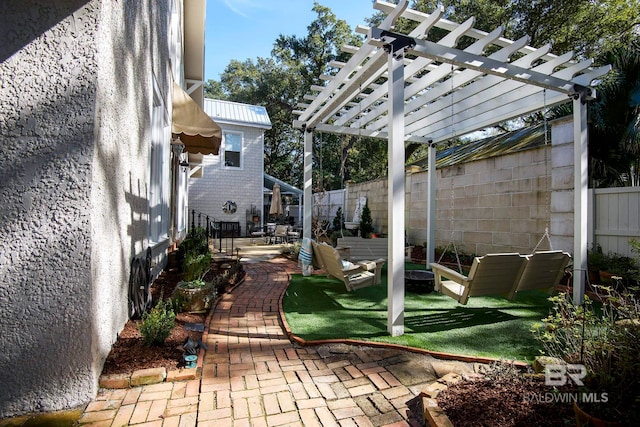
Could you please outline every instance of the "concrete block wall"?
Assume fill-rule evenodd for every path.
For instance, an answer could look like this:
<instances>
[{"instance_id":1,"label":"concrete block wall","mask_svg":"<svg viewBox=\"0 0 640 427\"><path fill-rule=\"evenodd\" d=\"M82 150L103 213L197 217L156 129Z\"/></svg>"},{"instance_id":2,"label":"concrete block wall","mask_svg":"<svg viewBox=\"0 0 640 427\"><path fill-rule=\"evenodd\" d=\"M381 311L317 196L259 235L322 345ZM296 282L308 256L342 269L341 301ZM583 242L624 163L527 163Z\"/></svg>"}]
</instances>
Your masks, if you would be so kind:
<instances>
[{"instance_id":1,"label":"concrete block wall","mask_svg":"<svg viewBox=\"0 0 640 427\"><path fill-rule=\"evenodd\" d=\"M455 165L437 170L436 211L436 246L446 246L452 240L459 250L468 253L483 254L495 252L512 252L529 253L534 249L549 226L553 249L573 250L573 131L571 118L552 122L552 145L507 154L497 157ZM407 235L409 243L423 245L427 238L426 209L428 171L407 171L405 182L405 216ZM361 196L368 197L375 229L383 233L387 233L387 179L347 185L347 219L352 217L357 199ZM539 249L548 249L548 243L545 239Z\"/></svg>"},{"instance_id":2,"label":"concrete block wall","mask_svg":"<svg viewBox=\"0 0 640 427\"><path fill-rule=\"evenodd\" d=\"M375 233L388 234L388 209L387 205L388 193L388 183L386 178L357 184L347 183L345 217L345 222L352 222L356 205L361 196L367 197L368 206L371 212L373 226Z\"/></svg>"},{"instance_id":3,"label":"concrete block wall","mask_svg":"<svg viewBox=\"0 0 640 427\"><path fill-rule=\"evenodd\" d=\"M231 125L220 123L222 130L236 131L243 132L244 167L238 170L221 168L220 161L221 156L207 155L203 157L203 174L201 178L189 178L189 211L194 210L221 221L240 221L242 235L246 234L247 219L246 211L251 209L252 205L261 210L263 203L263 158L264 154L263 139L263 130L254 127ZM222 211L223 204L228 200L233 200L237 205L237 211L233 214L227 214Z\"/></svg>"}]
</instances>

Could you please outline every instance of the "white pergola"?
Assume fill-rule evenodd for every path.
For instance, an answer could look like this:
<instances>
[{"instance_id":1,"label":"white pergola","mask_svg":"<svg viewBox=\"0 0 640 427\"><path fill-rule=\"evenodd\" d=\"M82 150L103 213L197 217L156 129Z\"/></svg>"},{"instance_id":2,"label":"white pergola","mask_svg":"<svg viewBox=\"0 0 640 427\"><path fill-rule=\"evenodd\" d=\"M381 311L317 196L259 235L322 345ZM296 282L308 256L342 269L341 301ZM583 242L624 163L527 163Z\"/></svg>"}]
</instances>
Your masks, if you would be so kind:
<instances>
[{"instance_id":1,"label":"white pergola","mask_svg":"<svg viewBox=\"0 0 640 427\"><path fill-rule=\"evenodd\" d=\"M562 103L573 102L575 155L574 300L581 302L584 294L584 274L586 270L587 204L587 131L586 102L596 94L591 86L593 80L607 73L610 66L593 69L591 60L575 62L571 52L560 56L550 54L550 44L537 49L527 45L528 37L514 41L501 37L502 27L489 33L473 28L474 18L460 24L442 18L442 9L427 14L408 8L408 0L401 0L398 5L379 0L373 6L387 15L378 28L357 27L357 31L368 35L362 47L345 46L343 50L352 54L348 62L331 64L339 69L335 76L321 76L327 84L311 88L318 94L305 97L311 103L303 105L294 126L305 130L304 179L304 200L312 200L312 144L314 131L382 138L388 139L388 228L389 232L388 287L388 332L394 336L404 334L404 272L405 192L404 185L405 141L429 144L429 190L426 214L428 231L427 262L433 262L435 250L435 162L437 145L453 138ZM401 17L414 21L417 26L408 34L393 33L394 23ZM303 237L311 237L311 204L304 204ZM437 42L426 41L427 35L433 27L445 31L446 35ZM464 50L456 47L463 38L471 43Z\"/></svg>"}]
</instances>

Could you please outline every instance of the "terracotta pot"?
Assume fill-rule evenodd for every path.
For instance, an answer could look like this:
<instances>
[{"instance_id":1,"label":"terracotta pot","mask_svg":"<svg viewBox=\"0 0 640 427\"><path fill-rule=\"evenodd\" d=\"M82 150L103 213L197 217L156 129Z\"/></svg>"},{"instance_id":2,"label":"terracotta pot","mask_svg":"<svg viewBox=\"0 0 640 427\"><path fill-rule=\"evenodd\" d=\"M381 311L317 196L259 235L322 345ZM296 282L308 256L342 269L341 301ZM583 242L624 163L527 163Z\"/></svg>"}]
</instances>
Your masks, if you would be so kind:
<instances>
[{"instance_id":1,"label":"terracotta pot","mask_svg":"<svg viewBox=\"0 0 640 427\"><path fill-rule=\"evenodd\" d=\"M581 408L580 408L576 402L574 402L573 407L576 418L577 427L613 427L622 426L622 422L612 421L607 421L594 417L596 416L591 415Z\"/></svg>"},{"instance_id":2,"label":"terracotta pot","mask_svg":"<svg viewBox=\"0 0 640 427\"><path fill-rule=\"evenodd\" d=\"M613 275L613 274L610 273L606 271L600 270L599 273L599 278L601 282L605 284L609 284Z\"/></svg>"},{"instance_id":3,"label":"terracotta pot","mask_svg":"<svg viewBox=\"0 0 640 427\"><path fill-rule=\"evenodd\" d=\"M589 283L592 284L596 284L600 283L600 278L599 271L597 270L590 270L592 269L588 270L588 275Z\"/></svg>"}]
</instances>

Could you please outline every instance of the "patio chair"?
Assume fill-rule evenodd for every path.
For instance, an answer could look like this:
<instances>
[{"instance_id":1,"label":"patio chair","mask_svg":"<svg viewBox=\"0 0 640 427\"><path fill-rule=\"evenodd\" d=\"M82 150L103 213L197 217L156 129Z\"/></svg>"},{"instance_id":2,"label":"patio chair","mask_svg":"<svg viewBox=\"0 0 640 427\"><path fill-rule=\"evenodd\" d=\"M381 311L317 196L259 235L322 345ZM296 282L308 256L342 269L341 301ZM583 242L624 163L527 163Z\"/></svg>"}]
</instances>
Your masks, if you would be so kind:
<instances>
[{"instance_id":1,"label":"patio chair","mask_svg":"<svg viewBox=\"0 0 640 427\"><path fill-rule=\"evenodd\" d=\"M328 277L333 277L343 282L348 291L352 291L364 287L379 284L381 280L381 271L384 261L362 261L357 264L342 260L338 251L331 246L324 243L319 244L312 241L313 255L313 263L314 267L320 267L324 270Z\"/></svg>"},{"instance_id":2,"label":"patio chair","mask_svg":"<svg viewBox=\"0 0 640 427\"><path fill-rule=\"evenodd\" d=\"M273 242L277 244L280 239L280 243L284 243L288 242L288 235L289 227L286 225L278 224L280 225L276 225L274 230L273 237Z\"/></svg>"},{"instance_id":3,"label":"patio chair","mask_svg":"<svg viewBox=\"0 0 640 427\"><path fill-rule=\"evenodd\" d=\"M517 286L510 298L512 298L517 292L536 289L541 290L550 294L554 292L562 277L571 258L569 253L559 250L553 251L540 251L527 256L528 260L524 270Z\"/></svg>"},{"instance_id":4,"label":"patio chair","mask_svg":"<svg viewBox=\"0 0 640 427\"><path fill-rule=\"evenodd\" d=\"M456 299L460 304L467 304L469 297L473 296L496 295L502 295L509 298L514 295L528 260L526 256L515 253L503 253L501 254L491 254L474 258L469 274L466 276L438 263L430 263L435 277L435 290Z\"/></svg>"}]
</instances>

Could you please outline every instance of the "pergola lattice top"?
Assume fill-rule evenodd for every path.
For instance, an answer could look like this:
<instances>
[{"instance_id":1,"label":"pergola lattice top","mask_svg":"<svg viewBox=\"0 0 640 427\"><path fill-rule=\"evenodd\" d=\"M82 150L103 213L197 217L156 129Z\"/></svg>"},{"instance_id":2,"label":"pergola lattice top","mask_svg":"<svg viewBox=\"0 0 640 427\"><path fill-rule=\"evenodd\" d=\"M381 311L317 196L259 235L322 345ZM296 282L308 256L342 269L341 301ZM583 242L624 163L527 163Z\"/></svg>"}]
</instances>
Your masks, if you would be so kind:
<instances>
[{"instance_id":1,"label":"pergola lattice top","mask_svg":"<svg viewBox=\"0 0 640 427\"><path fill-rule=\"evenodd\" d=\"M408 1L402 0L398 5L378 0L373 6L387 15L379 28L358 27L358 32L367 32L367 41L359 48L347 46L343 49L353 54L347 63L332 63L340 69L335 76L322 76L328 84L312 88L319 94L305 97L311 103L301 105L305 110L297 111L299 118L293 125L325 132L387 138L389 134L388 101L388 53L390 49L402 49L404 53L404 91L405 141L438 143L558 104L569 102L571 96L589 96L594 93L590 87L593 80L607 73L611 67L591 68L592 60L574 61L572 52L557 56L550 53L550 44L536 49L527 45L528 37L514 41L501 37L502 27L489 33L473 28L474 18L460 24L442 18L442 10L427 14L408 8ZM417 26L408 34L398 34L390 31L400 16L416 22ZM425 40L433 27L445 30L447 34L436 43ZM456 48L463 36L476 40L463 50Z\"/></svg>"}]
</instances>

